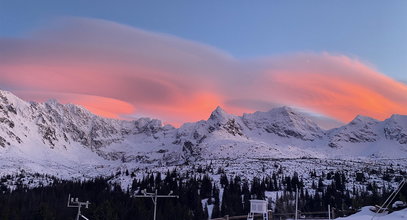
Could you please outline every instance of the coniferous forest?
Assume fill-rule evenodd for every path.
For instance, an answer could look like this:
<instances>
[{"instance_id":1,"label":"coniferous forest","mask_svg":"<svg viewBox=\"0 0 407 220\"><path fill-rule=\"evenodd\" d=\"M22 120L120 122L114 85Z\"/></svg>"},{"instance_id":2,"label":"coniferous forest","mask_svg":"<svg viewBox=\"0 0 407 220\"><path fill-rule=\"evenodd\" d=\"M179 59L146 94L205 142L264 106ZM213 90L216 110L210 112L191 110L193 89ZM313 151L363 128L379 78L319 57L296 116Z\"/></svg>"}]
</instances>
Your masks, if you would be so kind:
<instances>
[{"instance_id":1,"label":"coniferous forest","mask_svg":"<svg viewBox=\"0 0 407 220\"><path fill-rule=\"evenodd\" d=\"M249 199L265 199L265 192L279 192L276 197L270 204L275 214L290 213L294 211L293 203L297 187L299 191L299 207L302 212L308 212L325 210L328 204L338 210L338 215L348 214L363 206L368 205L381 204L393 190L380 187L373 183L367 183L363 190L354 188L350 189L345 187L345 183L348 181L343 173L339 172L325 174L317 178L310 188L305 188L303 181L297 174L282 177L274 174L261 179L255 178L250 182L243 180L238 176L228 177L223 173L217 183L207 174L181 175L175 170L162 173L157 172L146 175L142 178L134 178L130 188L124 191L119 185L112 183L112 178L99 178L87 181L68 181L55 179L49 184L41 187L29 188L23 184L19 184L11 190L5 183L10 176L1 178L0 211L0 219L27 220L75 219L77 209L67 207L68 193L73 197L79 197L80 201L90 201L91 203L88 209L82 209L82 213L90 219L110 220L119 219L153 219L153 203L151 198L134 198L133 195L140 194L142 189L152 193L156 188L159 194L167 194L171 191L180 198L158 198L157 219L162 220L181 219L205 219L225 216L244 215L249 212ZM407 195L407 190L403 189L401 193L396 199L406 201ZM134 175L127 172L118 175ZM325 180L329 180L330 184L324 184ZM364 181L363 178L356 181Z\"/></svg>"}]
</instances>

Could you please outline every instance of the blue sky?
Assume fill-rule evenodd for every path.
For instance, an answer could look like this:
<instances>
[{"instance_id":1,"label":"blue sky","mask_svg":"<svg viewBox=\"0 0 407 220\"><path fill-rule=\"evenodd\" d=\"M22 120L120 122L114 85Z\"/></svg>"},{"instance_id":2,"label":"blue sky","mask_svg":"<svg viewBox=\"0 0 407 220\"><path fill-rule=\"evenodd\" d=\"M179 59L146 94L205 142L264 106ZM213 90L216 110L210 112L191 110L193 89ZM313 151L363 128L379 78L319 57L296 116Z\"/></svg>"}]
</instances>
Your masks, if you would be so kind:
<instances>
[{"instance_id":1,"label":"blue sky","mask_svg":"<svg viewBox=\"0 0 407 220\"><path fill-rule=\"evenodd\" d=\"M223 50L238 58L245 59L254 59L260 57L302 52L328 52L336 54L344 54L372 65L381 72L397 80L407 81L407 1L401 0L384 1L370 0L348 0L328 1L324 0L292 1L288 0L280 1L252 1L230 0L182 1L178 0L166 1L142 1L72 0L66 1L44 0L32 1L10 0L0 0L0 37L24 37L33 31L63 16L75 16L104 19L151 31L166 33L210 45Z\"/></svg>"},{"instance_id":2,"label":"blue sky","mask_svg":"<svg viewBox=\"0 0 407 220\"><path fill-rule=\"evenodd\" d=\"M206 119L217 106L222 106L227 112L239 115L256 111L267 111L276 106L290 106L312 114L328 127L349 122L359 114L382 120L394 114L407 114L407 0L266 0L206 0L202 1L180 0L117 1L107 0L0 0L0 89L9 90L25 100L44 101L53 97L61 102L81 105L98 115L114 118L152 117L177 126L185 122Z\"/></svg>"}]
</instances>

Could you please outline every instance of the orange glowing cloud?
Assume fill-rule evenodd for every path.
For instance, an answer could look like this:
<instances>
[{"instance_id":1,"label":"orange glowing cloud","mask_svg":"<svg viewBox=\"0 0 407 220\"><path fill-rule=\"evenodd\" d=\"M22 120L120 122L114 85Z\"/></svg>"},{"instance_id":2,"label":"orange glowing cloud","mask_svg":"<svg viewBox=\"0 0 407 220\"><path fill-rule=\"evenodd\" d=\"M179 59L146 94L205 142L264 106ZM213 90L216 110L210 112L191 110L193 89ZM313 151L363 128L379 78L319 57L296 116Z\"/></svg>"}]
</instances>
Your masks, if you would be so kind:
<instances>
[{"instance_id":1,"label":"orange glowing cloud","mask_svg":"<svg viewBox=\"0 0 407 220\"><path fill-rule=\"evenodd\" d=\"M177 104L171 105L165 105L155 104L157 105L144 106L141 111L148 115L160 115L161 117L166 119L165 123L169 123L175 126L179 126L186 122L191 122L199 120L208 118L208 115L218 106L223 104L222 97L212 93L208 92L199 92L191 95L187 94L183 97L179 97Z\"/></svg>"},{"instance_id":2,"label":"orange glowing cloud","mask_svg":"<svg viewBox=\"0 0 407 220\"><path fill-rule=\"evenodd\" d=\"M352 120L357 114L361 114L383 120L395 113L402 114L407 114L407 86L381 74L369 67L359 62L343 56L335 56L327 54L318 55L314 54L302 54L279 60L279 69L274 69L266 70L259 83L264 88L262 92L267 92L272 93L272 99L278 102L310 109L345 122Z\"/></svg>"},{"instance_id":3,"label":"orange glowing cloud","mask_svg":"<svg viewBox=\"0 0 407 220\"><path fill-rule=\"evenodd\" d=\"M135 107L131 104L118 100L110 98L94 96L82 95L75 95L73 96L69 96L69 99L62 101L69 103L75 103L82 106L86 108L93 113L104 117L113 118L122 118L122 116L131 114L135 112Z\"/></svg>"},{"instance_id":4,"label":"orange glowing cloud","mask_svg":"<svg viewBox=\"0 0 407 220\"><path fill-rule=\"evenodd\" d=\"M75 104L84 107L94 114L107 118L122 119L127 115L131 114L135 112L135 108L132 104L115 99L103 97L87 95L78 94L58 93L48 93L32 91L20 91L18 90L13 92L20 97L29 100L35 100L43 102L47 101L51 97L52 97L62 104Z\"/></svg>"},{"instance_id":5,"label":"orange glowing cloud","mask_svg":"<svg viewBox=\"0 0 407 220\"><path fill-rule=\"evenodd\" d=\"M79 104L96 114L113 118L130 118L144 116L156 118L175 125L208 118L212 110L219 105L235 115L258 110L267 110L276 105L288 105L344 122L349 121L358 114L384 119L394 113L407 114L407 86L388 77L360 61L344 56L325 53L306 53L266 58L248 61L236 59L224 52L209 46L167 35L149 32L103 20L79 18L70 18L34 33L27 38L13 39L0 39L0 88L9 90L28 100L42 101L56 97L60 102Z\"/></svg>"}]
</instances>

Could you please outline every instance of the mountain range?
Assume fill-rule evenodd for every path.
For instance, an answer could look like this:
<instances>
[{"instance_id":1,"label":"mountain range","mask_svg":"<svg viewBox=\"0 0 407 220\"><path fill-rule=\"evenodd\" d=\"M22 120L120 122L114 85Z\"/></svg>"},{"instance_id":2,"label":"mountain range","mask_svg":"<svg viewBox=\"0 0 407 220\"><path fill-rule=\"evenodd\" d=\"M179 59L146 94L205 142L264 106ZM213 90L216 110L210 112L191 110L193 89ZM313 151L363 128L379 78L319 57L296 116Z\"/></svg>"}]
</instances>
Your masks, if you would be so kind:
<instances>
[{"instance_id":1,"label":"mountain range","mask_svg":"<svg viewBox=\"0 0 407 220\"><path fill-rule=\"evenodd\" d=\"M4 173L13 172L17 169L63 176L91 176L109 174L115 168L125 167L138 168L190 164L196 161L211 160L259 159L263 160L281 158L362 159L394 159L407 158L407 115L394 115L383 121L359 115L347 125L325 131L304 114L289 107L279 107L266 112L257 112L240 116L229 114L219 107L212 112L208 119L192 123L186 123L178 128L168 125L163 125L158 119L142 118L131 121L104 118L93 114L84 108L71 104L61 104L54 100L43 103L27 102L6 91L0 91L0 166Z\"/></svg>"}]
</instances>

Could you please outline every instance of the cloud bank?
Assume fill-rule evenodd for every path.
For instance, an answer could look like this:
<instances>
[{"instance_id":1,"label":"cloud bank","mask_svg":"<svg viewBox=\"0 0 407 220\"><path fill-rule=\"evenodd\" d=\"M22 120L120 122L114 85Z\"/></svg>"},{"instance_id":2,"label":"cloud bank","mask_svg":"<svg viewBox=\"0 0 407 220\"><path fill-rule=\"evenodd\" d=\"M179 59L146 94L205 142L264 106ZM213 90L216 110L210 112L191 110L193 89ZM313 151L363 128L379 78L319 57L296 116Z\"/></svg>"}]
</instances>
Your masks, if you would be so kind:
<instances>
[{"instance_id":1,"label":"cloud bank","mask_svg":"<svg viewBox=\"0 0 407 220\"><path fill-rule=\"evenodd\" d=\"M24 38L14 39L0 38L0 88L10 90L26 99L40 101L50 98L56 98L61 102L79 104L99 115L116 118L147 116L161 119L168 123L179 125L184 122L206 119L214 108L219 105L234 114L259 110L266 110L277 105L288 105L300 108L313 114L322 115L343 122L349 121L358 114L384 119L394 113L407 114L407 86L380 73L373 68L357 60L345 56L326 53L302 53L251 60L237 60L225 52L209 46L168 35L144 31L131 27L103 20L80 18L69 18L42 29Z\"/></svg>"}]
</instances>

